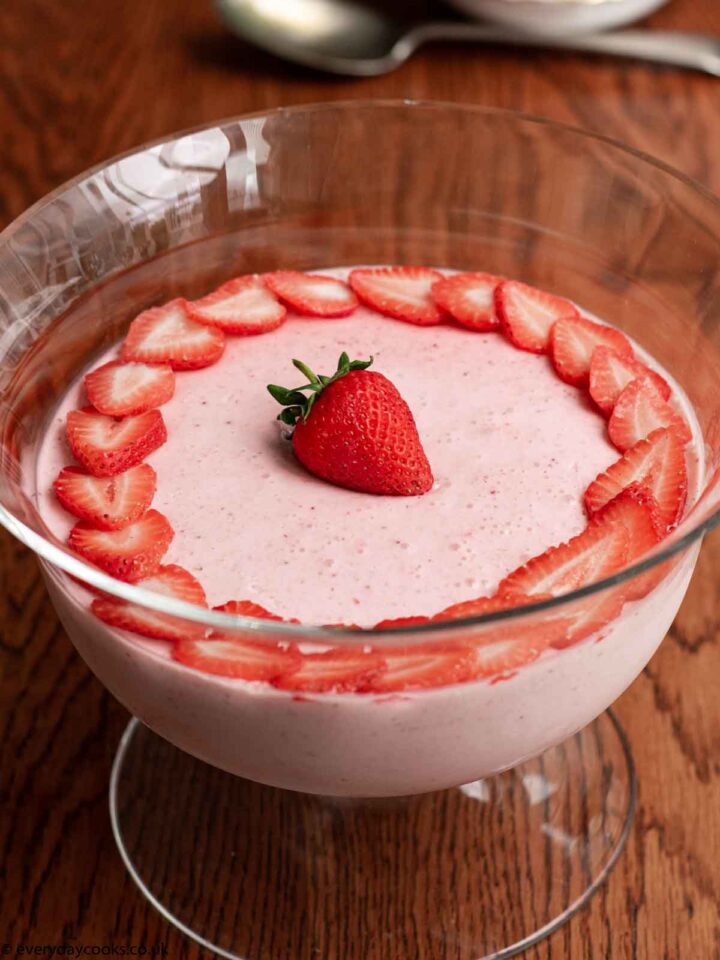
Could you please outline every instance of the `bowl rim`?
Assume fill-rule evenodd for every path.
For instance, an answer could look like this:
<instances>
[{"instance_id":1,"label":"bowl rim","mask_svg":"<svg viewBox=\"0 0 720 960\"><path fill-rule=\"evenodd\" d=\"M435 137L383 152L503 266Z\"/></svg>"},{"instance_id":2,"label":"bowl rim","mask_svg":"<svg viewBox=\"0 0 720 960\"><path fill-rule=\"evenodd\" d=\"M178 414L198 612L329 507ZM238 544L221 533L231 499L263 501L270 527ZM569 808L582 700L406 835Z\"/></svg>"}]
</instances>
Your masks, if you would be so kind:
<instances>
[{"instance_id":1,"label":"bowl rim","mask_svg":"<svg viewBox=\"0 0 720 960\"><path fill-rule=\"evenodd\" d=\"M0 231L0 245L4 245L39 212L79 185L124 159L188 136L256 119L346 110L432 110L499 117L574 135L583 140L600 143L654 168L697 194L720 212L720 198L702 184L663 161L606 135L530 113L503 108L426 99L358 98L295 105L245 113L186 128L143 143L88 168L42 197ZM0 524L48 565L89 584L101 592L145 608L220 630L269 634L277 641L323 640L338 645L358 645L358 630L351 628L289 623L220 612L166 596L114 578L82 560L67 548L30 529L0 502ZM557 608L626 582L684 551L720 523L719 504L693 524L687 516L669 537L642 559L609 576L578 589L544 600L471 617L437 621L365 632L373 638L373 645L381 645L384 639L399 641L417 637L419 642L439 634L449 639L461 630L528 617ZM701 494L701 498L720 478L716 471Z\"/></svg>"}]
</instances>

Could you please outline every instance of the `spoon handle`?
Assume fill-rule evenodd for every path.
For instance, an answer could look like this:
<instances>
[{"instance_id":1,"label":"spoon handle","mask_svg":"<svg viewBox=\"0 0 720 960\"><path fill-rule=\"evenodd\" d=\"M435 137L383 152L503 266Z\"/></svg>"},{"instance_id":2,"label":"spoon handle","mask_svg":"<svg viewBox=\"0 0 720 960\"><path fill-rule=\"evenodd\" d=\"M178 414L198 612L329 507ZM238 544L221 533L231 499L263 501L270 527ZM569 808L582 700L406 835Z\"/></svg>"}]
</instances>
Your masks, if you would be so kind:
<instances>
[{"instance_id":1,"label":"spoon handle","mask_svg":"<svg viewBox=\"0 0 720 960\"><path fill-rule=\"evenodd\" d=\"M429 41L444 40L508 44L523 47L554 49L633 58L696 70L720 77L720 38L699 34L679 32L643 30L627 30L575 36L536 36L512 32L502 28L469 23L438 22L420 25L411 32L413 46Z\"/></svg>"}]
</instances>

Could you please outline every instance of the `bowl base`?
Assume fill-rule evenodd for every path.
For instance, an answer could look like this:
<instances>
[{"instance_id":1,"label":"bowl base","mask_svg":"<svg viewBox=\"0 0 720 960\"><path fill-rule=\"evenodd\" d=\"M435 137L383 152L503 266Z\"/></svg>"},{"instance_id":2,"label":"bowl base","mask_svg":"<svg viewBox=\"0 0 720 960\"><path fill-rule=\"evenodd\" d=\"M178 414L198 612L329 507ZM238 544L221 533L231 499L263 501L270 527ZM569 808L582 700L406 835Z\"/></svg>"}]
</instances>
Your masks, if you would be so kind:
<instances>
[{"instance_id":1,"label":"bowl base","mask_svg":"<svg viewBox=\"0 0 720 960\"><path fill-rule=\"evenodd\" d=\"M221 956L237 960L485 960L511 957L551 933L584 905L609 874L626 841L634 812L636 784L632 758L623 729L610 711L570 739L506 773L437 793L400 799L354 800L315 797L263 786L221 772L176 749L133 718L122 737L112 770L109 811L119 851L136 885L162 915L188 937Z\"/></svg>"}]
</instances>

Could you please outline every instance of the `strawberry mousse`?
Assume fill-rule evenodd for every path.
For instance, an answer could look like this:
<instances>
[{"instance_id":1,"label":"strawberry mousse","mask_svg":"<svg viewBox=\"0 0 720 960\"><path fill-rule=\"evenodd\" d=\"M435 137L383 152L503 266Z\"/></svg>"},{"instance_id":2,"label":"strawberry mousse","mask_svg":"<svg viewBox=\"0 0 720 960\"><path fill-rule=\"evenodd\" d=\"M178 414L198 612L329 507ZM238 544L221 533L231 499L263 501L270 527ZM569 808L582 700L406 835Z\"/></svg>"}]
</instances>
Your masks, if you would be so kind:
<instances>
[{"instance_id":1,"label":"strawberry mousse","mask_svg":"<svg viewBox=\"0 0 720 960\"><path fill-rule=\"evenodd\" d=\"M578 729L607 707L646 663L675 616L694 564L695 550L609 590L543 611L457 632L456 620L518 608L572 592L618 572L648 553L680 522L702 479L698 426L680 388L620 331L585 314L567 299L483 272L447 274L422 267L365 267L304 274L291 271L234 279L194 303L178 299L139 314L122 343L100 358L69 388L49 425L37 462L38 507L51 531L89 562L115 577L177 599L263 620L309 625L300 636L221 632L91 592L48 568L45 572L58 610L81 653L107 686L148 725L187 751L232 772L289 788L340 795L391 795L437 789L491 774L535 754ZM437 629L424 635L384 634L386 628L431 624ZM341 636L309 627L324 624L353 628Z\"/></svg>"}]
</instances>

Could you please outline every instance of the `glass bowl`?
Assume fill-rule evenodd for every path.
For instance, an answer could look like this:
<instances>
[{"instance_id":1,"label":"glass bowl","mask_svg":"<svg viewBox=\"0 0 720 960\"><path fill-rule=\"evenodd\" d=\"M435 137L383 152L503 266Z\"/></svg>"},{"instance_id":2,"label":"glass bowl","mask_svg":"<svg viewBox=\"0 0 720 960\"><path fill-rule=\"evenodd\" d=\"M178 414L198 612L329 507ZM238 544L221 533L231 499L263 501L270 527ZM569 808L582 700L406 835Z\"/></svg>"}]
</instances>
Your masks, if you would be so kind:
<instances>
[{"instance_id":1,"label":"glass bowl","mask_svg":"<svg viewBox=\"0 0 720 960\"><path fill-rule=\"evenodd\" d=\"M96 675L144 724L181 749L232 774L275 786L322 795L377 797L421 793L478 780L514 766L572 735L602 713L641 671L669 628L685 593L703 533L719 519L710 491L654 556L605 581L548 602L487 616L364 635L361 643L379 648L505 638L538 627L550 616L567 616L653 576L659 581L645 597L631 601L601 633L564 649L552 649L513 675L392 696L324 693L305 696L193 671L170 659L163 643L142 640L99 623L87 610L93 595L76 581L191 624L238 632L270 644L296 642L357 646L357 633L258 620L207 611L113 580L83 562L53 537L37 510L35 471L38 444L68 380L117 339L137 311L177 296L193 298L237 273L376 262L487 270L557 291L626 331L676 378L695 408L703 438L707 477L716 469L720 439L720 296L720 207L704 190L661 165L600 137L512 113L444 104L356 102L285 109L219 123L143 147L86 173L34 206L0 236L2 431L0 522L38 555L53 603L73 643Z\"/></svg>"},{"instance_id":2,"label":"glass bowl","mask_svg":"<svg viewBox=\"0 0 720 960\"><path fill-rule=\"evenodd\" d=\"M0 523L37 554L54 605L73 643L94 673L134 715L118 750L110 784L110 818L121 855L140 891L181 931L221 956L243 960L278 960L290 956L342 956L350 930L359 955L371 960L405 956L498 960L512 956L554 930L579 908L608 875L629 833L636 787L628 743L608 707L642 669L665 635L685 593L704 533L720 520L716 479L720 449L720 205L706 191L659 163L603 138L519 114L455 105L375 101L308 106L234 119L150 144L88 172L41 201L0 235ZM507 275L556 291L624 330L674 377L695 409L703 470L695 501L671 537L640 563L572 594L490 615L361 634L363 647L424 649L461 640L487 651L544 631L549 622L574 623L606 604L623 611L601 630L573 643L554 641L533 663L490 679L397 694L297 693L193 671L170 658L167 644L116 631L94 618L87 609L97 590L153 611L184 631L214 627L270 645L294 643L358 647L358 631L296 625L216 613L113 580L80 560L55 538L38 511L38 449L68 382L121 336L138 311L177 296L196 298L232 275L286 268L306 270L371 262L423 264ZM259 909L280 890L292 910Z\"/></svg>"}]
</instances>

